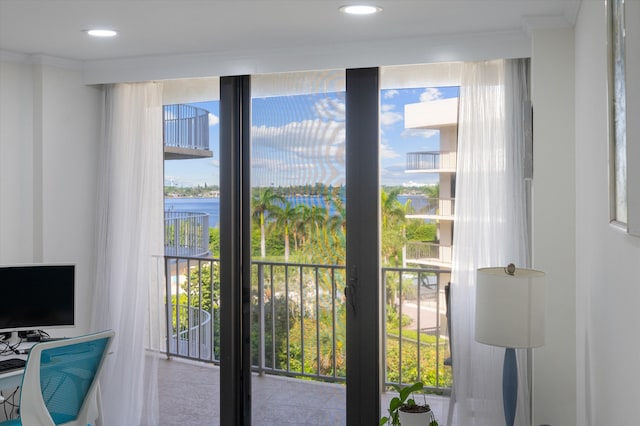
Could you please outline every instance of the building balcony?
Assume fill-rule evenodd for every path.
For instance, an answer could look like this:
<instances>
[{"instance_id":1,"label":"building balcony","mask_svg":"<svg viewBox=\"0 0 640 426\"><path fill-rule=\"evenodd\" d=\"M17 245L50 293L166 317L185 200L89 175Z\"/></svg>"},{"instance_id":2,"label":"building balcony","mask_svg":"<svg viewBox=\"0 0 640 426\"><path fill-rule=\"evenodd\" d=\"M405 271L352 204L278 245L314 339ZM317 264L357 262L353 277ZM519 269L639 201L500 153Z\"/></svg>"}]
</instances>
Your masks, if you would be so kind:
<instances>
[{"instance_id":1,"label":"building balcony","mask_svg":"<svg viewBox=\"0 0 640 426\"><path fill-rule=\"evenodd\" d=\"M454 220L455 199L435 198L427 198L424 203L414 201L411 206L413 210L412 214L407 214L405 217L409 219L422 219L445 220Z\"/></svg>"},{"instance_id":2,"label":"building balcony","mask_svg":"<svg viewBox=\"0 0 640 426\"><path fill-rule=\"evenodd\" d=\"M189 105L178 104L164 105L164 119L163 133L164 147L164 160L189 159L213 157L213 153L210 149L209 140L209 111Z\"/></svg>"},{"instance_id":3,"label":"building balcony","mask_svg":"<svg viewBox=\"0 0 640 426\"><path fill-rule=\"evenodd\" d=\"M452 256L452 247L430 242L412 242L407 244L407 257L406 262L409 264L418 265L422 265L430 267L451 268Z\"/></svg>"},{"instance_id":4,"label":"building balcony","mask_svg":"<svg viewBox=\"0 0 640 426\"><path fill-rule=\"evenodd\" d=\"M165 255L170 256L191 256L196 257L209 255L209 216L207 213L195 212L186 212L169 210L165 212L165 233L164 237L165 245Z\"/></svg>"},{"instance_id":5,"label":"building balcony","mask_svg":"<svg viewBox=\"0 0 640 426\"><path fill-rule=\"evenodd\" d=\"M454 151L434 151L432 152L410 152L406 154L406 173L422 173L426 172L431 173L455 173L456 169L457 153Z\"/></svg>"},{"instance_id":6,"label":"building balcony","mask_svg":"<svg viewBox=\"0 0 640 426\"><path fill-rule=\"evenodd\" d=\"M410 129L434 129L442 131L444 129L457 127L458 121L458 98L440 99L424 102L409 104L405 104L405 128Z\"/></svg>"}]
</instances>

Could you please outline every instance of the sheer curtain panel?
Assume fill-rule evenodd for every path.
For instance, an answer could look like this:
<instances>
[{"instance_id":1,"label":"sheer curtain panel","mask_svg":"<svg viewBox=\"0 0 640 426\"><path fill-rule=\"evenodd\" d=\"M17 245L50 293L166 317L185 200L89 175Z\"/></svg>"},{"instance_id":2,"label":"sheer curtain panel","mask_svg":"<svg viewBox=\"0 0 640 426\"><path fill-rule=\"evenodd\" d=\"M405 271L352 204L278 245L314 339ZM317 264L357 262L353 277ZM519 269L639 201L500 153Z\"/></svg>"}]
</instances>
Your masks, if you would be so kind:
<instances>
[{"instance_id":1,"label":"sheer curtain panel","mask_svg":"<svg viewBox=\"0 0 640 426\"><path fill-rule=\"evenodd\" d=\"M157 334L162 322L157 316L163 311L156 306L162 280L162 269L158 267L158 256L163 254L163 155L162 132L162 85L158 83L108 85L105 90L104 135L100 151L97 239L97 269L93 323L93 329L113 329L116 334L110 354L107 358L101 380L101 387L106 425L123 425L158 424L157 405L157 359L152 351L146 351L149 342L157 341L150 335Z\"/></svg>"},{"instance_id":2,"label":"sheer curtain panel","mask_svg":"<svg viewBox=\"0 0 640 426\"><path fill-rule=\"evenodd\" d=\"M523 176L524 164L523 102L527 97L528 60L502 60L465 64L463 68L459 107L459 127L454 245L452 273L452 310L454 387L455 401L454 412L455 424L467 426L477 425L492 426L504 424L502 397L502 373L504 349L478 343L474 341L476 269L481 267L502 266L512 263L520 267L530 267L527 185ZM529 382L527 376L527 353L517 349L519 372L519 389L516 425L529 425Z\"/></svg>"}]
</instances>

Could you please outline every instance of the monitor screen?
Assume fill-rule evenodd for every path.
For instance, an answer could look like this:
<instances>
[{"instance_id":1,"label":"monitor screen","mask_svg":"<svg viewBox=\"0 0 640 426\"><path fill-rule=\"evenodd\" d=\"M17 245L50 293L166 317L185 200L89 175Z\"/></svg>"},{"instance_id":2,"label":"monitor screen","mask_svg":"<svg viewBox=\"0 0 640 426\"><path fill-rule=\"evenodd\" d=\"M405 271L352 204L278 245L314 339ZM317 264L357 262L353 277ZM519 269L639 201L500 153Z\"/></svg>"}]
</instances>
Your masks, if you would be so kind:
<instances>
[{"instance_id":1,"label":"monitor screen","mask_svg":"<svg viewBox=\"0 0 640 426\"><path fill-rule=\"evenodd\" d=\"M0 266L0 331L7 331L34 330L74 325L75 265L41 265L9 266Z\"/></svg>"}]
</instances>

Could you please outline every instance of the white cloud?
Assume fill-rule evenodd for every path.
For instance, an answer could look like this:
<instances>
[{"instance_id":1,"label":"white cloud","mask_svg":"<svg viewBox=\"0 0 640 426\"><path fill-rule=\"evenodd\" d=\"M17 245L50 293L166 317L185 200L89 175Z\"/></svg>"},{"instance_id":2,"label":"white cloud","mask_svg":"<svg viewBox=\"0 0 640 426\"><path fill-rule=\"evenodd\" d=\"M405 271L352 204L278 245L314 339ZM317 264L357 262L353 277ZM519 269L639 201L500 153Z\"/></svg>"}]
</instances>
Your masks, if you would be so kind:
<instances>
[{"instance_id":1,"label":"white cloud","mask_svg":"<svg viewBox=\"0 0 640 426\"><path fill-rule=\"evenodd\" d=\"M219 122L219 117L211 113L209 113L209 126L214 126L218 124Z\"/></svg>"},{"instance_id":2,"label":"white cloud","mask_svg":"<svg viewBox=\"0 0 640 426\"><path fill-rule=\"evenodd\" d=\"M266 144L272 146L276 146L281 149L291 149L297 146L320 145L324 145L333 144L337 141L344 143L345 133L345 122L327 121L316 119L295 122L291 122L281 126L254 126L251 130L252 138L260 144Z\"/></svg>"},{"instance_id":3,"label":"white cloud","mask_svg":"<svg viewBox=\"0 0 640 426\"><path fill-rule=\"evenodd\" d=\"M381 107L380 122L382 126L388 126L396 123L403 120L403 115L395 111L395 106L390 104L383 104Z\"/></svg>"},{"instance_id":4,"label":"white cloud","mask_svg":"<svg viewBox=\"0 0 640 426\"><path fill-rule=\"evenodd\" d=\"M337 184L344 181L345 131L345 123L331 120L314 119L297 122L292 122L282 126L253 126L252 131L252 177L257 185L288 185L294 183L310 183L321 182Z\"/></svg>"},{"instance_id":5,"label":"white cloud","mask_svg":"<svg viewBox=\"0 0 640 426\"><path fill-rule=\"evenodd\" d=\"M391 125L403 120L403 116L400 114L396 112L383 112L380 116L381 125L386 126Z\"/></svg>"},{"instance_id":6,"label":"white cloud","mask_svg":"<svg viewBox=\"0 0 640 426\"><path fill-rule=\"evenodd\" d=\"M395 151L388 145L383 143L380 144L379 152L380 158L384 159L388 159L400 157L400 154L399 154Z\"/></svg>"},{"instance_id":7,"label":"white cloud","mask_svg":"<svg viewBox=\"0 0 640 426\"><path fill-rule=\"evenodd\" d=\"M402 184L403 187L420 187L431 186L434 184L428 183L421 182L423 183L421 183L413 181L409 181Z\"/></svg>"},{"instance_id":8,"label":"white cloud","mask_svg":"<svg viewBox=\"0 0 640 426\"><path fill-rule=\"evenodd\" d=\"M420 94L420 102L427 102L439 99L441 99L443 95L437 88L426 88L424 92Z\"/></svg>"},{"instance_id":9,"label":"white cloud","mask_svg":"<svg viewBox=\"0 0 640 426\"><path fill-rule=\"evenodd\" d=\"M340 100L332 98L324 98L314 104L313 108L317 114L320 118L329 119L339 121L345 121L345 103Z\"/></svg>"},{"instance_id":10,"label":"white cloud","mask_svg":"<svg viewBox=\"0 0 640 426\"><path fill-rule=\"evenodd\" d=\"M399 93L399 91L394 89L389 90L385 91L384 95L384 99L391 99L398 95Z\"/></svg>"}]
</instances>

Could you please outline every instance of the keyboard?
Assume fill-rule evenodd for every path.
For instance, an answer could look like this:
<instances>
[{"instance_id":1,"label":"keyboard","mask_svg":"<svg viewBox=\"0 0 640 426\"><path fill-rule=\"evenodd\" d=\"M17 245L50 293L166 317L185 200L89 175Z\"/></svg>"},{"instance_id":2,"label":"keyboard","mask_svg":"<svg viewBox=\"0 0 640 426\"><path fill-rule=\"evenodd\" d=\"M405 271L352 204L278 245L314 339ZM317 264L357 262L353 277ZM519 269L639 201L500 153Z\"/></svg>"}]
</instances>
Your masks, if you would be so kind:
<instances>
[{"instance_id":1,"label":"keyboard","mask_svg":"<svg viewBox=\"0 0 640 426\"><path fill-rule=\"evenodd\" d=\"M24 369L26 364L26 360L18 358L8 358L10 359L0 360L0 373L6 372L14 370Z\"/></svg>"}]
</instances>

